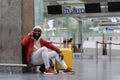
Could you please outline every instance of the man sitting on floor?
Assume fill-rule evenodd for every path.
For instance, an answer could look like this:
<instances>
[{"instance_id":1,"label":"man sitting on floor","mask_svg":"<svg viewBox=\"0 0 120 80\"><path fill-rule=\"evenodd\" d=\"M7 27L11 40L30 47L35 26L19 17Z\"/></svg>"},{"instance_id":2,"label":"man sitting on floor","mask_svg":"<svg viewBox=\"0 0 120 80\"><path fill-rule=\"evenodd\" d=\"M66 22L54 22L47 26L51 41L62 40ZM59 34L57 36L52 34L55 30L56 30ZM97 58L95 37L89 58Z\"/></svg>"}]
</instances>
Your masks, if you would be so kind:
<instances>
[{"instance_id":1,"label":"man sitting on floor","mask_svg":"<svg viewBox=\"0 0 120 80\"><path fill-rule=\"evenodd\" d=\"M53 44L47 41L41 37L42 29L40 26L35 26L33 29L32 33L29 34L22 39L21 44L22 46L26 48L26 56L27 62L30 66L30 64L37 65L39 65L44 64L45 66L45 70L46 68L45 72L48 73L56 74L54 73L56 73L55 70L50 67L50 65L49 60L53 58L55 58L61 65L64 69L64 72L70 72L75 73L72 69L72 68L67 67L66 63L65 63L63 58L64 58L62 53L59 48L53 45L51 45ZM48 52L48 49L50 49L53 51Z\"/></svg>"}]
</instances>

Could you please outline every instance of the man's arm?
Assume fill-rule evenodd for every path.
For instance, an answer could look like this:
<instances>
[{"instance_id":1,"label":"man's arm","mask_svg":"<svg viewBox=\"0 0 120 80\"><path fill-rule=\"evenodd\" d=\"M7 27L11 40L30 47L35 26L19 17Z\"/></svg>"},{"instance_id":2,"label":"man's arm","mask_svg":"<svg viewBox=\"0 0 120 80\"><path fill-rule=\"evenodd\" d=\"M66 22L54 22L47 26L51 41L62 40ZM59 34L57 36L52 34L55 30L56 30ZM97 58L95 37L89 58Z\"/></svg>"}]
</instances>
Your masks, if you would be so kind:
<instances>
[{"instance_id":1,"label":"man's arm","mask_svg":"<svg viewBox=\"0 0 120 80\"><path fill-rule=\"evenodd\" d=\"M47 46L46 47L57 52L58 53L60 53L61 52L59 48L58 47L54 45L50 42L47 41L42 38L41 39L41 43L43 43L42 47L43 46Z\"/></svg>"},{"instance_id":2,"label":"man's arm","mask_svg":"<svg viewBox=\"0 0 120 80\"><path fill-rule=\"evenodd\" d=\"M52 44L52 43L47 41L43 39L42 40L44 44L44 46L46 46L48 48L57 52L61 60L63 60L64 56L63 55L61 50L60 52L60 49L56 46Z\"/></svg>"},{"instance_id":3,"label":"man's arm","mask_svg":"<svg viewBox=\"0 0 120 80\"><path fill-rule=\"evenodd\" d=\"M21 45L24 47L29 43L31 36L31 34L28 34L28 35L24 37L21 41Z\"/></svg>"}]
</instances>

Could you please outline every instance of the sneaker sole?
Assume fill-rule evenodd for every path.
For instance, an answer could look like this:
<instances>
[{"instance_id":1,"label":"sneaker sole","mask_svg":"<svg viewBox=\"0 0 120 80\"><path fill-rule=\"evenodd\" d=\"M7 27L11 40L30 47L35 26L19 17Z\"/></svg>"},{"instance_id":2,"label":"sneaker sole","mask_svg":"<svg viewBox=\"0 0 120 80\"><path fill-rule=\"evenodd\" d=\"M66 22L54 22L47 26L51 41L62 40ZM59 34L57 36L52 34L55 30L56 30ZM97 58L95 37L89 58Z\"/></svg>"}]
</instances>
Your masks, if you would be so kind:
<instances>
[{"instance_id":1,"label":"sneaker sole","mask_svg":"<svg viewBox=\"0 0 120 80\"><path fill-rule=\"evenodd\" d=\"M59 73L48 73L44 72L44 74L51 75L55 75Z\"/></svg>"},{"instance_id":2,"label":"sneaker sole","mask_svg":"<svg viewBox=\"0 0 120 80\"><path fill-rule=\"evenodd\" d=\"M67 74L73 75L76 73L74 72L63 72Z\"/></svg>"}]
</instances>

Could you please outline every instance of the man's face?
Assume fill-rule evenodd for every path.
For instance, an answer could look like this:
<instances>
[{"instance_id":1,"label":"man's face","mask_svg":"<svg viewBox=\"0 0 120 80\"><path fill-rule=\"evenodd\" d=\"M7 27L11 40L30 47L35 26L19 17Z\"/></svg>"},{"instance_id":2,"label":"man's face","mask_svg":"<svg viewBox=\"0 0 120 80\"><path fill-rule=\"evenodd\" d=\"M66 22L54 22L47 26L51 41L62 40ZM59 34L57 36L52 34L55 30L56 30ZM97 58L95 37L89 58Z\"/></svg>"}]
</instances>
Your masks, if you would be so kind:
<instances>
[{"instance_id":1,"label":"man's face","mask_svg":"<svg viewBox=\"0 0 120 80\"><path fill-rule=\"evenodd\" d=\"M41 30L38 28L37 28L33 30L33 36L36 40L40 38L39 37L41 36Z\"/></svg>"}]
</instances>

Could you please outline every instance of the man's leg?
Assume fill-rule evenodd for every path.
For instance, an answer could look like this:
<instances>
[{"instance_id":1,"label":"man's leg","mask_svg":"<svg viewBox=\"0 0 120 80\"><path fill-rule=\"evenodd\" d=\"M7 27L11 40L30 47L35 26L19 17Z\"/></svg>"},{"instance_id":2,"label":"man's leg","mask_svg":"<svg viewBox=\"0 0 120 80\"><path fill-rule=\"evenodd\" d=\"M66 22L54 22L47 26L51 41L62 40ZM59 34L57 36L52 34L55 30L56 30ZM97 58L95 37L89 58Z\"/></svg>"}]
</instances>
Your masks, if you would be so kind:
<instances>
[{"instance_id":1,"label":"man's leg","mask_svg":"<svg viewBox=\"0 0 120 80\"><path fill-rule=\"evenodd\" d=\"M52 51L50 52L49 53L49 58L55 58L61 65L64 69L64 72L69 72L76 73L71 69L73 68L69 68L66 64L64 60L61 60L58 54L59 53L54 52L56 51Z\"/></svg>"},{"instance_id":2,"label":"man's leg","mask_svg":"<svg viewBox=\"0 0 120 80\"><path fill-rule=\"evenodd\" d=\"M46 69L45 70L45 65L43 64L39 66L41 67L38 69L42 72L40 73L44 73Z\"/></svg>"},{"instance_id":3,"label":"man's leg","mask_svg":"<svg viewBox=\"0 0 120 80\"><path fill-rule=\"evenodd\" d=\"M50 59L55 58L61 65L64 69L67 69L67 66L65 62L63 62L65 61L60 59L58 54L54 51L50 51L52 52L49 52L49 57Z\"/></svg>"},{"instance_id":4,"label":"man's leg","mask_svg":"<svg viewBox=\"0 0 120 80\"><path fill-rule=\"evenodd\" d=\"M38 65L45 64L45 68L48 69L50 66L49 62L48 51L46 47L42 47L36 51L32 53L31 58L31 63L34 65Z\"/></svg>"},{"instance_id":5,"label":"man's leg","mask_svg":"<svg viewBox=\"0 0 120 80\"><path fill-rule=\"evenodd\" d=\"M43 48L41 48L31 54L31 63L34 65L39 65L44 64L42 57L42 54Z\"/></svg>"},{"instance_id":6,"label":"man's leg","mask_svg":"<svg viewBox=\"0 0 120 80\"><path fill-rule=\"evenodd\" d=\"M44 73L46 69L45 70L45 66L46 65L42 64L39 69L42 73ZM50 62L48 63L50 63L50 67L54 70L54 64L52 60L50 58Z\"/></svg>"},{"instance_id":7,"label":"man's leg","mask_svg":"<svg viewBox=\"0 0 120 80\"><path fill-rule=\"evenodd\" d=\"M44 64L46 69L45 71L48 73L55 73L53 69L50 68L50 64L49 61L50 63L48 55L48 49L46 47L42 47L36 51L32 53L31 58L31 63L34 65L39 65Z\"/></svg>"}]
</instances>

